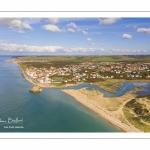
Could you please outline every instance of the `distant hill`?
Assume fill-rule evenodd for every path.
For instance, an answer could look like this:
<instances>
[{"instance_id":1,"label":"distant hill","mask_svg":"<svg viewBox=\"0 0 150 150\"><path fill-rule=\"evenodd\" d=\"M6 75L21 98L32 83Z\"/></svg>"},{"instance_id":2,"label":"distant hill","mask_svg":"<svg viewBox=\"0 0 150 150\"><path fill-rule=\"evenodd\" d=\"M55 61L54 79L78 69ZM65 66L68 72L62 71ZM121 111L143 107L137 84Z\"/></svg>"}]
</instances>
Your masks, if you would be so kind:
<instances>
[{"instance_id":1,"label":"distant hill","mask_svg":"<svg viewBox=\"0 0 150 150\"><path fill-rule=\"evenodd\" d=\"M44 60L53 61L60 62L58 61L65 62L125 62L123 61L128 62L150 62L150 55L114 55L112 56L22 56L17 57L17 59L26 60Z\"/></svg>"}]
</instances>

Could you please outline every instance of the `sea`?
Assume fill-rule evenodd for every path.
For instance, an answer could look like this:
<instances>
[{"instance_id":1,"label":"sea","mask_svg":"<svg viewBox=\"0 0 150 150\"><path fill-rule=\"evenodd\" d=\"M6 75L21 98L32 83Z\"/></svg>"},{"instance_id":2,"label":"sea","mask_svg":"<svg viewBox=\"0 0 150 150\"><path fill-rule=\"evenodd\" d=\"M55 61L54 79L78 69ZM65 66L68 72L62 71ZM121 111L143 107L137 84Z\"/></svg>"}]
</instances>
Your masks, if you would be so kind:
<instances>
[{"instance_id":1,"label":"sea","mask_svg":"<svg viewBox=\"0 0 150 150\"><path fill-rule=\"evenodd\" d=\"M69 132L81 133L88 132L99 132L97 133L106 132L123 132L117 127L113 125L96 114L78 102L73 98L60 90L63 88L43 88L42 93L32 93L28 91L33 85L25 79L22 75L21 71L18 65L5 61L7 60L16 59L11 56L0 56L0 132L47 132L45 133L58 132L62 133ZM115 89L118 91L114 94L112 94L94 85L84 84L80 84L76 86L71 86L63 89L75 89L86 88L89 90L95 88L99 90L103 93L105 97L116 97L121 96L133 88L137 86L143 87L146 89L143 91L135 93L138 95L146 94L150 93L150 82L144 83L135 83L125 82L123 86L119 89Z\"/></svg>"}]
</instances>

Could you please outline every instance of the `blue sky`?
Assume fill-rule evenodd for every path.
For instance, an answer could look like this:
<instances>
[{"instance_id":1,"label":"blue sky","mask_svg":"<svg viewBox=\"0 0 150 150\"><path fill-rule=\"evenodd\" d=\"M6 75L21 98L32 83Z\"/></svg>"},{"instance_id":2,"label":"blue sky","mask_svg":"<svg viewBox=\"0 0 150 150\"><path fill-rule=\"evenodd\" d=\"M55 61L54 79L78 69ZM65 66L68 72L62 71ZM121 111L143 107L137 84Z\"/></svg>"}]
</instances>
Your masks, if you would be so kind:
<instances>
[{"instance_id":1,"label":"blue sky","mask_svg":"<svg viewBox=\"0 0 150 150\"><path fill-rule=\"evenodd\" d=\"M150 18L0 18L0 55L56 55L131 55L150 54Z\"/></svg>"}]
</instances>

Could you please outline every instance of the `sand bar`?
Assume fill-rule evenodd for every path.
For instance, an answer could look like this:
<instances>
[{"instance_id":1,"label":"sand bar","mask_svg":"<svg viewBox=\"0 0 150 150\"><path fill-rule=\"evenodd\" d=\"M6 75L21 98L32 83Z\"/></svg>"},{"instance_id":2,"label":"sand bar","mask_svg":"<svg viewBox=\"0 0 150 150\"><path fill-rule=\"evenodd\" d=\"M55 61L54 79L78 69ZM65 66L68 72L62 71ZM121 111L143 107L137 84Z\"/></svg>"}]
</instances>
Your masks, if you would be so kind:
<instances>
[{"instance_id":1,"label":"sand bar","mask_svg":"<svg viewBox=\"0 0 150 150\"><path fill-rule=\"evenodd\" d=\"M120 128L122 131L127 132L143 132L136 128L127 121L129 123L127 124L124 123L118 118L123 117L124 117L122 111L123 106L134 97L134 95L130 93L126 93L126 94L120 97L113 98L109 98L103 97L103 95L100 91L94 90L89 91L84 88L83 89L75 90L61 90L71 96L76 100L86 107L88 108L112 124Z\"/></svg>"}]
</instances>

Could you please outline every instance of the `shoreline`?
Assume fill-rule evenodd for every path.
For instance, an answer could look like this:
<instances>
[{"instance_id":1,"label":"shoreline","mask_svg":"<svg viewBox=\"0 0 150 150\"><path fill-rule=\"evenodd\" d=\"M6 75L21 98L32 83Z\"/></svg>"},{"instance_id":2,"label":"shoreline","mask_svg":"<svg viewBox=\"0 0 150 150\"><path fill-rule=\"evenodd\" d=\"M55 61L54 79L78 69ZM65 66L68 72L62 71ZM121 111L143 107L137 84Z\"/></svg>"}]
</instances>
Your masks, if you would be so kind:
<instances>
[{"instance_id":1,"label":"shoreline","mask_svg":"<svg viewBox=\"0 0 150 150\"><path fill-rule=\"evenodd\" d=\"M110 111L109 111L102 107L100 107L93 102L93 104L85 94L84 96L83 90L85 90L83 87L83 89L77 90L60 90L63 92L67 94L72 97L81 104L92 111L99 116L107 121L113 125L114 125L120 129L124 132L142 132L142 131L138 129L131 125L128 125L124 123L120 120ZM104 101L110 98L107 98L103 97L103 94L100 92L99 91L100 96L103 101ZM126 95L121 97L124 97L129 94L124 94ZM126 103L128 101L127 99Z\"/></svg>"},{"instance_id":2,"label":"shoreline","mask_svg":"<svg viewBox=\"0 0 150 150\"><path fill-rule=\"evenodd\" d=\"M57 87L53 85L41 84L36 81L32 81L34 80L32 79L27 75L26 74L22 69L22 74L24 78L34 85L36 84L41 87L44 88L64 88L70 86L76 86L76 84L67 84L64 86Z\"/></svg>"},{"instance_id":3,"label":"shoreline","mask_svg":"<svg viewBox=\"0 0 150 150\"><path fill-rule=\"evenodd\" d=\"M78 96L79 92L77 95L75 91L80 91L78 90L64 90L66 89L60 91L67 93L65 94L67 94L72 97L81 104L89 109L95 113L99 116L104 119L110 123L114 125L120 129L124 132L142 132L142 131L132 126L128 125L124 123L113 115L108 111L102 108L97 106L97 105L93 103L93 104L91 103L87 104L86 101L87 99L83 101L81 100L82 98L82 94L80 97ZM79 84L66 84L65 86L57 87L53 85L44 85L39 83L35 81L25 73L19 64L14 62L14 64L18 65L22 73L22 76L28 81L32 84L34 85L36 84L43 88L62 88L70 86L75 86ZM103 96L103 95L104 94L99 91L101 93L103 101L105 99L110 99L108 98ZM113 82L117 82L118 80L119 79L114 79ZM123 82L128 82L128 80L124 80ZM144 81L140 81L143 82L149 82L145 80ZM126 95L125 93L123 96L117 98L120 98ZM134 82L139 82L138 80L136 81L134 80ZM133 81L133 80L131 81L132 83Z\"/></svg>"},{"instance_id":4,"label":"shoreline","mask_svg":"<svg viewBox=\"0 0 150 150\"><path fill-rule=\"evenodd\" d=\"M24 72L20 65L14 62L14 64L18 65L21 71L23 77L32 84L35 85L36 84L41 87L44 88L64 88L70 86L75 86L78 84L67 84L64 86L57 87L53 85L43 84L41 84L36 81L35 81Z\"/></svg>"}]
</instances>

